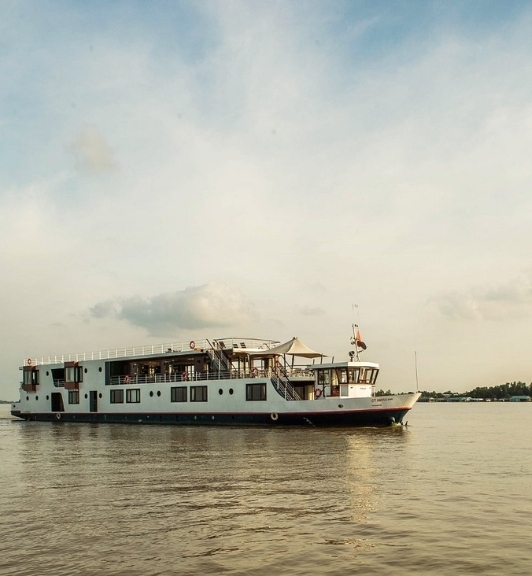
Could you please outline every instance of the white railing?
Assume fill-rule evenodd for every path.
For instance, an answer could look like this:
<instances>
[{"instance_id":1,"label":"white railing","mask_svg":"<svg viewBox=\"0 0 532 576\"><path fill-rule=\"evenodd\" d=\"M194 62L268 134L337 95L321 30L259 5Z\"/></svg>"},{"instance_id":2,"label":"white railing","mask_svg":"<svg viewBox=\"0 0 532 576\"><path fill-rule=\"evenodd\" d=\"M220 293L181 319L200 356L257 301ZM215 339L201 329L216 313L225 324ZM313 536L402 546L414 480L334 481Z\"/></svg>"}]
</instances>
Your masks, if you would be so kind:
<instances>
[{"instance_id":1,"label":"white railing","mask_svg":"<svg viewBox=\"0 0 532 576\"><path fill-rule=\"evenodd\" d=\"M124 358L136 356L143 356L158 355L166 353L178 352L207 349L209 347L208 340L203 340L143 346L92 352L37 358L28 358L23 361L24 366L53 364L76 361L98 360L102 360Z\"/></svg>"},{"instance_id":2,"label":"white railing","mask_svg":"<svg viewBox=\"0 0 532 576\"><path fill-rule=\"evenodd\" d=\"M214 340L212 344L206 339L187 342L167 343L161 344L91 352L23 359L23 366L31 366L53 364L76 361L99 360L115 359L140 356L160 355L165 353L182 352L192 350L205 350L214 348L218 350L233 349L267 350L279 344L278 341L248 338L227 338Z\"/></svg>"},{"instance_id":3,"label":"white railing","mask_svg":"<svg viewBox=\"0 0 532 576\"><path fill-rule=\"evenodd\" d=\"M189 373L179 373L131 376L126 375L116 376L112 376L110 380L110 385L130 385L181 382L189 382L209 380L242 379L270 378L276 374L271 370L260 370L244 371L234 369L230 371L221 371L220 375L217 371L212 371ZM287 371L288 376L292 376L314 378L314 373L309 370L304 371L299 369L293 372Z\"/></svg>"}]
</instances>

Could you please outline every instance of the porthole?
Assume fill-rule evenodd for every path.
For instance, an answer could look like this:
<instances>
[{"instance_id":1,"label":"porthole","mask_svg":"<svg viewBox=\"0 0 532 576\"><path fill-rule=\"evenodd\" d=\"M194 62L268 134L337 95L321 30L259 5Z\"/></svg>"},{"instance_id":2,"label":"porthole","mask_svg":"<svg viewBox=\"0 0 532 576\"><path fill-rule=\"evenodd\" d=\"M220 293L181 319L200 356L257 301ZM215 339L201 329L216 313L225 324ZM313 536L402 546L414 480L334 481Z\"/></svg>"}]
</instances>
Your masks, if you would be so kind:
<instances>
[{"instance_id":1,"label":"porthole","mask_svg":"<svg viewBox=\"0 0 532 576\"><path fill-rule=\"evenodd\" d=\"M101 374L102 371L102 367L98 367L100 368L98 369Z\"/></svg>"},{"instance_id":2,"label":"porthole","mask_svg":"<svg viewBox=\"0 0 532 576\"><path fill-rule=\"evenodd\" d=\"M38 401L39 397L37 396L36 395L35 400Z\"/></svg>"},{"instance_id":3,"label":"porthole","mask_svg":"<svg viewBox=\"0 0 532 576\"><path fill-rule=\"evenodd\" d=\"M157 391L157 396L160 397L161 396L161 392L159 391Z\"/></svg>"},{"instance_id":4,"label":"porthole","mask_svg":"<svg viewBox=\"0 0 532 576\"><path fill-rule=\"evenodd\" d=\"M99 393L99 398L102 398L102 393Z\"/></svg>"},{"instance_id":5,"label":"porthole","mask_svg":"<svg viewBox=\"0 0 532 576\"><path fill-rule=\"evenodd\" d=\"M218 392L219 392L219 395L222 395L223 393L223 389L220 388Z\"/></svg>"},{"instance_id":6,"label":"porthole","mask_svg":"<svg viewBox=\"0 0 532 576\"><path fill-rule=\"evenodd\" d=\"M26 396L26 401L29 401L29 396Z\"/></svg>"},{"instance_id":7,"label":"porthole","mask_svg":"<svg viewBox=\"0 0 532 576\"><path fill-rule=\"evenodd\" d=\"M231 387L229 390L229 394L232 395L233 395L234 391Z\"/></svg>"},{"instance_id":8,"label":"porthole","mask_svg":"<svg viewBox=\"0 0 532 576\"><path fill-rule=\"evenodd\" d=\"M46 371L46 376L49 376L49 371Z\"/></svg>"},{"instance_id":9,"label":"porthole","mask_svg":"<svg viewBox=\"0 0 532 576\"><path fill-rule=\"evenodd\" d=\"M88 371L88 370L86 367L84 370L85 375L87 373Z\"/></svg>"},{"instance_id":10,"label":"porthole","mask_svg":"<svg viewBox=\"0 0 532 576\"><path fill-rule=\"evenodd\" d=\"M87 399L88 397L87 393L86 395L85 393L84 398Z\"/></svg>"},{"instance_id":11,"label":"porthole","mask_svg":"<svg viewBox=\"0 0 532 576\"><path fill-rule=\"evenodd\" d=\"M149 394L150 397L153 397L153 391L150 391Z\"/></svg>"}]
</instances>

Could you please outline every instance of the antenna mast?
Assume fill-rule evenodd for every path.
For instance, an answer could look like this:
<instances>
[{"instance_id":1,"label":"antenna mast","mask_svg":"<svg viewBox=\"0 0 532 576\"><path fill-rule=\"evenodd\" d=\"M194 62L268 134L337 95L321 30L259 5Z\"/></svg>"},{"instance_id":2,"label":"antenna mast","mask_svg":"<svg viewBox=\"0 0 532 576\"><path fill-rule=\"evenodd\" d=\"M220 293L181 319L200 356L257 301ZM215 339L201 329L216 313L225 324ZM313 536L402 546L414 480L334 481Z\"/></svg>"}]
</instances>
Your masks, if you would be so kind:
<instances>
[{"instance_id":1,"label":"antenna mast","mask_svg":"<svg viewBox=\"0 0 532 576\"><path fill-rule=\"evenodd\" d=\"M358 338L357 340L358 325L356 321L355 308L358 309L358 305L353 303L352 305L353 315L353 322L352 327L353 335L351 339L351 345L354 345L354 354L350 354L351 358L355 355L357 363L360 359L359 357Z\"/></svg>"},{"instance_id":2,"label":"antenna mast","mask_svg":"<svg viewBox=\"0 0 532 576\"><path fill-rule=\"evenodd\" d=\"M416 392L419 392L418 380L418 376L417 359L417 351L415 351L415 367L416 385Z\"/></svg>"}]
</instances>

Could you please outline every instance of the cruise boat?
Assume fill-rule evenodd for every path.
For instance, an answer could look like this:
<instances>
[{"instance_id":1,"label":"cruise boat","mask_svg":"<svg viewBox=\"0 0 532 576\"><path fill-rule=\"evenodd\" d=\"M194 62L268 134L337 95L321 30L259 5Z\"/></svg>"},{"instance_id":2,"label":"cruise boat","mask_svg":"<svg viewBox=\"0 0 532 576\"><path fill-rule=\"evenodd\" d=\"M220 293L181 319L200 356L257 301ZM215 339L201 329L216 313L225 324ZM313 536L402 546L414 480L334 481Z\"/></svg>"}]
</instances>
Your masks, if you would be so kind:
<instances>
[{"instance_id":1,"label":"cruise boat","mask_svg":"<svg viewBox=\"0 0 532 576\"><path fill-rule=\"evenodd\" d=\"M340 427L367 426L386 426L400 423L421 395L417 393L382 396L375 396L375 387L379 371L379 364L360 360L360 353L365 347L357 332L353 336L348 360L337 362L309 348L296 337L285 343L273 340L250 338L228 338L174 343L44 358L29 358L23 361L20 401L11 405L11 415L27 420L63 422L89 422L206 425L246 425Z\"/></svg>"}]
</instances>

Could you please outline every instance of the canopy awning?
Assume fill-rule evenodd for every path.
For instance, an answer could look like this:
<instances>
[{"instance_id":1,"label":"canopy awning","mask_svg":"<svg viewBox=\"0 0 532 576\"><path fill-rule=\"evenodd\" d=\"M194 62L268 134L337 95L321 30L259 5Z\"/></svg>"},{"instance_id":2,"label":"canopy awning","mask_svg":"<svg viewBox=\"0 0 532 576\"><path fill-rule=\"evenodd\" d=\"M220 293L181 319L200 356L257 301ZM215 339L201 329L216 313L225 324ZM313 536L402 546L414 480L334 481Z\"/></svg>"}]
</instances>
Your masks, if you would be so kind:
<instances>
[{"instance_id":1,"label":"canopy awning","mask_svg":"<svg viewBox=\"0 0 532 576\"><path fill-rule=\"evenodd\" d=\"M327 355L315 351L309 348L296 337L287 342L266 350L260 352L259 355L277 355L288 354L294 356L309 358L314 358L326 356Z\"/></svg>"}]
</instances>

